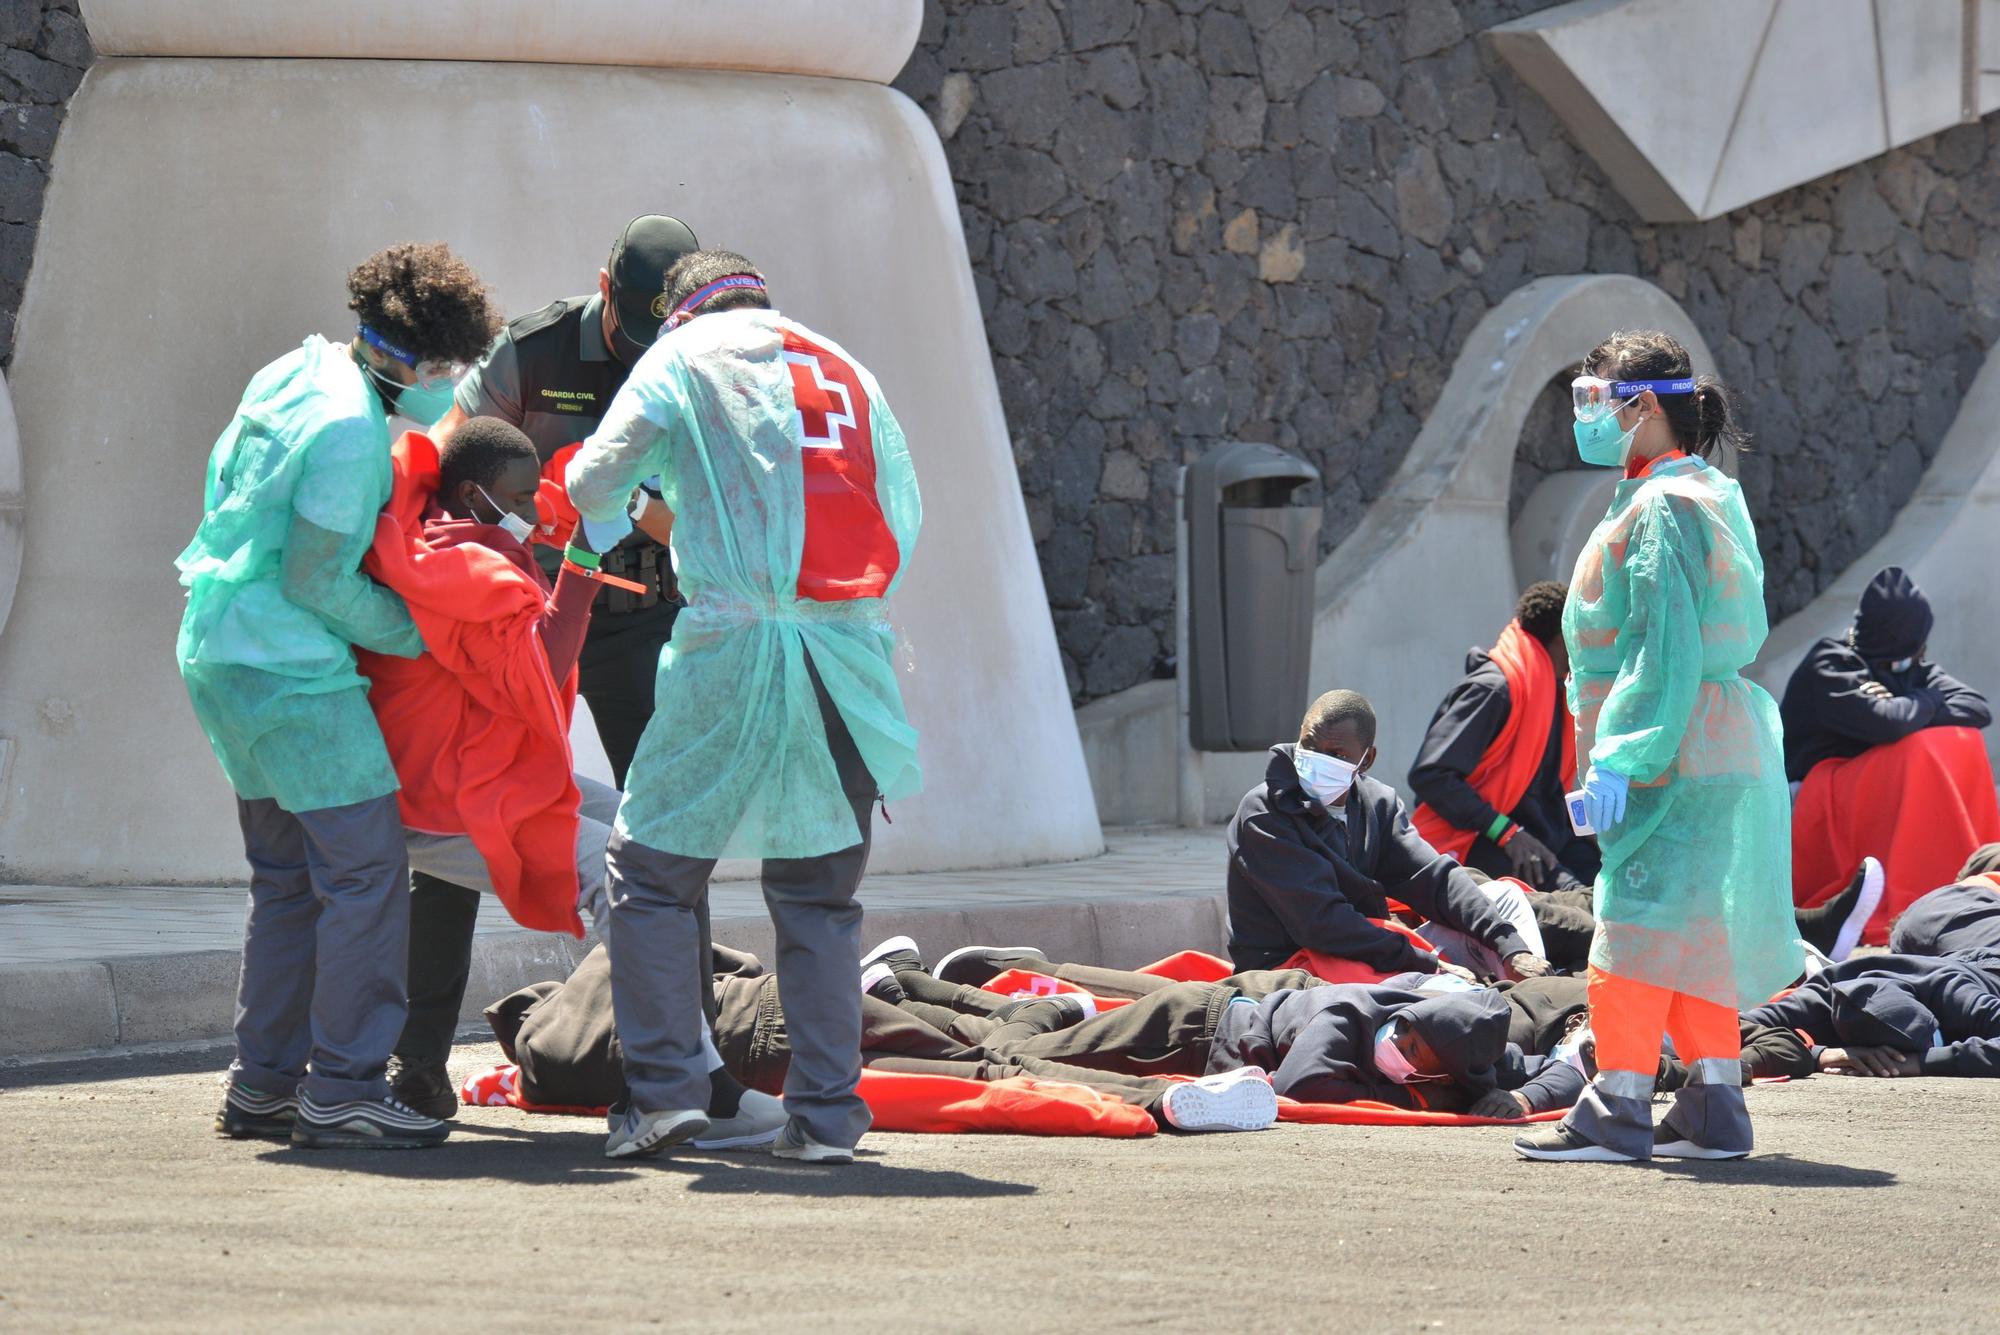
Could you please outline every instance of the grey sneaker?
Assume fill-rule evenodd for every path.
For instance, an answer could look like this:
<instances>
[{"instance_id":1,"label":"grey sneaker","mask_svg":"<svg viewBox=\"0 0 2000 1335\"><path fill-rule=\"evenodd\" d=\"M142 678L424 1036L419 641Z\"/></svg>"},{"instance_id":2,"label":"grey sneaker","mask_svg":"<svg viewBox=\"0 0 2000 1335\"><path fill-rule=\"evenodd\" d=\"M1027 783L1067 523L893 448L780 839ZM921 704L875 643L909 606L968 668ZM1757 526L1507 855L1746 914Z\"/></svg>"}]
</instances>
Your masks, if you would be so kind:
<instances>
[{"instance_id":1,"label":"grey sneaker","mask_svg":"<svg viewBox=\"0 0 2000 1335\"><path fill-rule=\"evenodd\" d=\"M707 1129L694 1137L691 1144L698 1149L729 1149L768 1145L774 1141L789 1119L780 1099L755 1090L745 1090L741 1096L737 1112L733 1117L712 1119Z\"/></svg>"},{"instance_id":2,"label":"grey sneaker","mask_svg":"<svg viewBox=\"0 0 2000 1335\"><path fill-rule=\"evenodd\" d=\"M449 1124L421 1113L391 1097L320 1104L309 1094L301 1094L290 1142L300 1148L408 1149L440 1145L450 1136Z\"/></svg>"},{"instance_id":3,"label":"grey sneaker","mask_svg":"<svg viewBox=\"0 0 2000 1335\"><path fill-rule=\"evenodd\" d=\"M778 1158L818 1164L852 1164L855 1154L854 1149L827 1145L817 1142L798 1128L796 1124L788 1121L778 1134L772 1148L773 1155Z\"/></svg>"},{"instance_id":4,"label":"grey sneaker","mask_svg":"<svg viewBox=\"0 0 2000 1335\"><path fill-rule=\"evenodd\" d=\"M712 1123L704 1111L699 1109L672 1109L650 1112L628 1106L623 1117L611 1127L605 1152L608 1159L651 1155L669 1147L685 1142L707 1131Z\"/></svg>"},{"instance_id":5,"label":"grey sneaker","mask_svg":"<svg viewBox=\"0 0 2000 1335\"><path fill-rule=\"evenodd\" d=\"M1614 1162L1637 1162L1636 1157L1612 1149L1590 1140L1563 1123L1557 1124L1523 1134L1514 1140L1514 1148L1521 1157L1541 1161Z\"/></svg>"},{"instance_id":6,"label":"grey sneaker","mask_svg":"<svg viewBox=\"0 0 2000 1335\"><path fill-rule=\"evenodd\" d=\"M291 1137L298 1108L297 1094L265 1094L233 1081L226 1081L224 1101L216 1116L214 1127L217 1134L234 1139L259 1138L285 1140Z\"/></svg>"}]
</instances>

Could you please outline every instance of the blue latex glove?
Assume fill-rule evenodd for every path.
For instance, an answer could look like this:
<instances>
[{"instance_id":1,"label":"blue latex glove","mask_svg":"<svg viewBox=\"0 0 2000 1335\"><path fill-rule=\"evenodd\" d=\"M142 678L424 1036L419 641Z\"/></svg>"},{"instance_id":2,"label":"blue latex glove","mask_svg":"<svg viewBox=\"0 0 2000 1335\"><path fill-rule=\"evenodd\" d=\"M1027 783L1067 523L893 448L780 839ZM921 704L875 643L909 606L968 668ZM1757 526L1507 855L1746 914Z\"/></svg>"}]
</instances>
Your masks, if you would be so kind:
<instances>
[{"instance_id":1,"label":"blue latex glove","mask_svg":"<svg viewBox=\"0 0 2000 1335\"><path fill-rule=\"evenodd\" d=\"M1600 766L1592 766L1585 779L1582 789L1587 816L1593 828L1601 833L1622 821L1625 814L1630 780L1624 775Z\"/></svg>"}]
</instances>

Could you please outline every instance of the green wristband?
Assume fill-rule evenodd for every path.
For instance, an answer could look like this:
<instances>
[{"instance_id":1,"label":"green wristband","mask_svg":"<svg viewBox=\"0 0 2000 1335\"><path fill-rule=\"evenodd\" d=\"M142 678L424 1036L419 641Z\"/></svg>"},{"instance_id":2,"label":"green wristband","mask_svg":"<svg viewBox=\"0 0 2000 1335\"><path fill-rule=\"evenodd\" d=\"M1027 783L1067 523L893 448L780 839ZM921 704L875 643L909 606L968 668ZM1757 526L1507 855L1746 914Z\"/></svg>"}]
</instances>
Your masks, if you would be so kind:
<instances>
[{"instance_id":1,"label":"green wristband","mask_svg":"<svg viewBox=\"0 0 2000 1335\"><path fill-rule=\"evenodd\" d=\"M565 559L574 564L587 570L598 571L602 560L598 554L579 547L573 543L566 548Z\"/></svg>"},{"instance_id":2,"label":"green wristband","mask_svg":"<svg viewBox=\"0 0 2000 1335\"><path fill-rule=\"evenodd\" d=\"M1490 840L1497 841L1512 823L1507 815L1498 815L1486 831L1486 837Z\"/></svg>"}]
</instances>

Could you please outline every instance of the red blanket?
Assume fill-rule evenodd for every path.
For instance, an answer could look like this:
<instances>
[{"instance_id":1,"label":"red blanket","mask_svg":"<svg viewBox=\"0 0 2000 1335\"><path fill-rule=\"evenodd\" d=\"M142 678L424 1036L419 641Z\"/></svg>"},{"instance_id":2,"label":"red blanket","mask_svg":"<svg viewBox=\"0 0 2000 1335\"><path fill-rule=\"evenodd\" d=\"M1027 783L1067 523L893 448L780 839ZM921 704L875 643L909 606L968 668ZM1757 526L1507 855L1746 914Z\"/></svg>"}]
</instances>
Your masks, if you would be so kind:
<instances>
[{"instance_id":1,"label":"red blanket","mask_svg":"<svg viewBox=\"0 0 2000 1335\"><path fill-rule=\"evenodd\" d=\"M1522 800L1541 765L1547 749L1551 709L1562 710L1562 778L1566 792L1575 784L1574 728L1547 648L1514 621L1504 629L1489 656L1506 678L1510 707L1508 719L1467 779L1468 784L1499 813L1510 813ZM1436 849L1462 862L1480 833L1451 827L1429 804L1419 804L1412 817L1418 832Z\"/></svg>"},{"instance_id":2,"label":"red blanket","mask_svg":"<svg viewBox=\"0 0 2000 1335\"><path fill-rule=\"evenodd\" d=\"M1996 800L1994 776L1979 731L1967 728L1930 728L1850 759L1832 758L1812 767L1793 807L1793 887L1795 903L1806 908L1831 898L1847 884L1864 856L1875 856L1885 867L1885 888L1881 903L1864 934L1865 944L1885 945L1890 924L1916 899L1932 889L1955 881L1966 859L1980 846L2000 839L2000 800Z\"/></svg>"},{"instance_id":3,"label":"red blanket","mask_svg":"<svg viewBox=\"0 0 2000 1335\"><path fill-rule=\"evenodd\" d=\"M393 446L394 489L364 563L365 571L404 598L427 648L415 661L358 651L360 669L371 681L370 697L401 784L399 803L404 824L428 833L469 835L485 860L497 895L515 921L528 928L582 936L575 857L580 796L574 780L567 734L576 681L555 682L538 632L548 589L524 548L495 527L444 520L433 504L439 476L436 446L414 431Z\"/></svg>"}]
</instances>

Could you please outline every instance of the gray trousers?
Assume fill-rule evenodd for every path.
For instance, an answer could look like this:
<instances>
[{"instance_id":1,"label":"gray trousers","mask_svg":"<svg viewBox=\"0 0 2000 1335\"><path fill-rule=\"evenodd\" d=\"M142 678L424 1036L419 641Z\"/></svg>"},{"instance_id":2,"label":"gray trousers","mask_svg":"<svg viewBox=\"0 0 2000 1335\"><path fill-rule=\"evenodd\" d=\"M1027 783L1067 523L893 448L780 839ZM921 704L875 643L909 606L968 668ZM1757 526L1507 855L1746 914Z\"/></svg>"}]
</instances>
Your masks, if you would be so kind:
<instances>
[{"instance_id":1,"label":"gray trousers","mask_svg":"<svg viewBox=\"0 0 2000 1335\"><path fill-rule=\"evenodd\" d=\"M282 1094L303 1090L321 1103L386 1097L385 1065L406 1020L405 974L409 916L407 860L396 798L390 795L340 807L291 814L271 799L238 800L239 817L252 876L235 1022L236 1055L230 1077L261 1093Z\"/></svg>"},{"instance_id":2,"label":"gray trousers","mask_svg":"<svg viewBox=\"0 0 2000 1335\"><path fill-rule=\"evenodd\" d=\"M606 850L622 794L616 789L579 774L573 776L581 795L576 853L579 886L578 909L602 939L607 930ZM404 831L411 870L487 895L495 894L487 864L469 834L443 835L408 829Z\"/></svg>"},{"instance_id":3,"label":"gray trousers","mask_svg":"<svg viewBox=\"0 0 2000 1335\"><path fill-rule=\"evenodd\" d=\"M777 940L776 971L789 1031L791 1058L782 1091L792 1122L820 1144L852 1148L870 1125L870 1113L855 1091L861 1070L860 907L855 900L870 849L871 811L876 789L845 725L815 673L813 679L831 751L863 837L850 848L812 858L763 860L762 888ZM703 1052L703 1009L711 991L706 935L708 885L717 860L681 856L614 835L608 847L610 902L608 945L614 1015L633 1105L647 1111L707 1107L711 1061Z\"/></svg>"}]
</instances>

